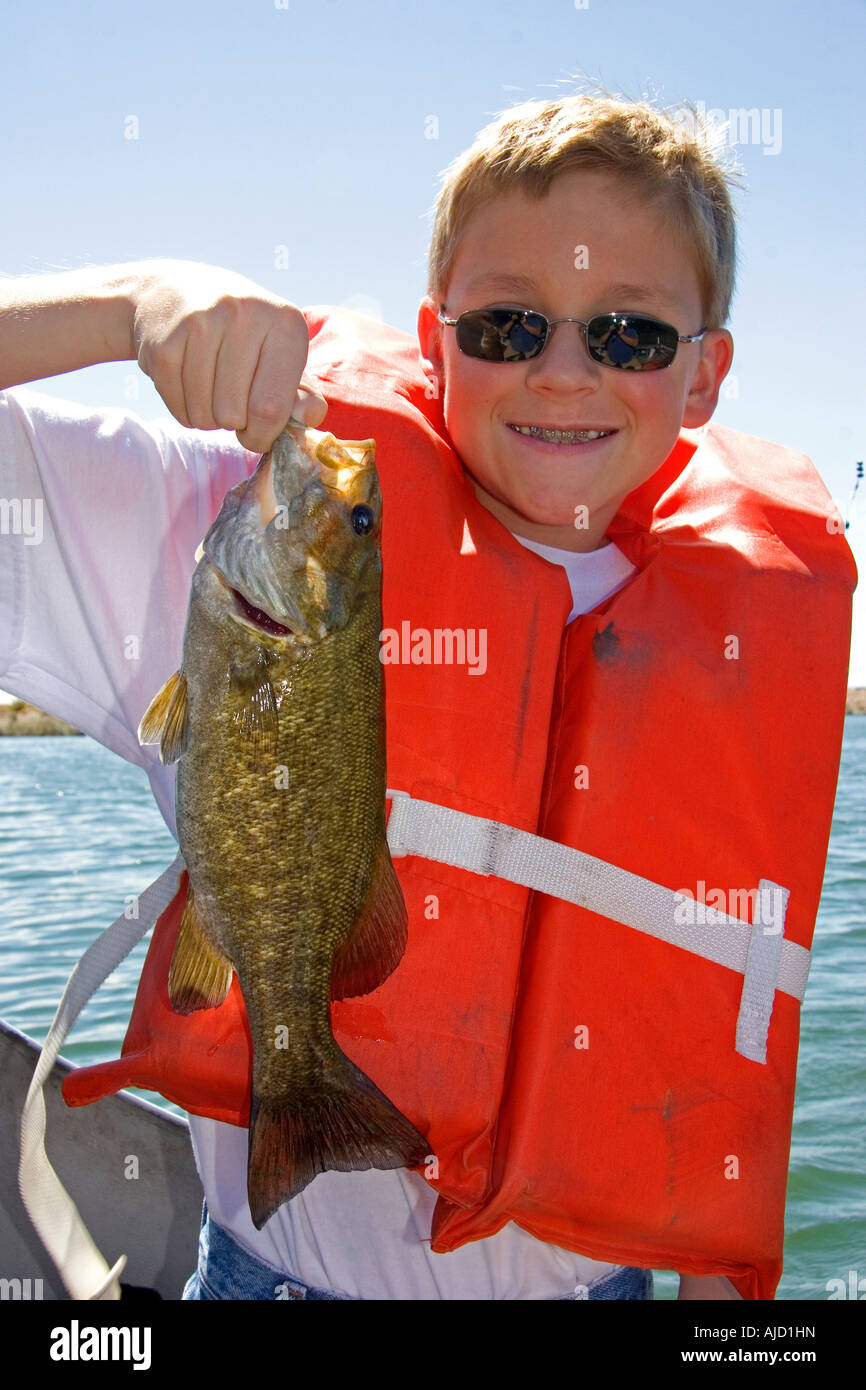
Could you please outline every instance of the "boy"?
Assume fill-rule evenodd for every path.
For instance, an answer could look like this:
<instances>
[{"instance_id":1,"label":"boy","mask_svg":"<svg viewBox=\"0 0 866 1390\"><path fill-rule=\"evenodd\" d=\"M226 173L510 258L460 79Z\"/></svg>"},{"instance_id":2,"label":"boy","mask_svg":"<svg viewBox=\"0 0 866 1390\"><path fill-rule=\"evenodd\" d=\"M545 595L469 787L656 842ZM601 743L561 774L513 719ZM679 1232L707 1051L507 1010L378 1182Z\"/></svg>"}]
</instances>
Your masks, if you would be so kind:
<instances>
[{"instance_id":1,"label":"boy","mask_svg":"<svg viewBox=\"0 0 866 1390\"><path fill-rule=\"evenodd\" d=\"M805 460L725 431L703 440L678 437L709 422L733 354L727 320L734 275L734 219L724 176L700 139L644 104L573 98L521 106L492 124L448 172L436 209L428 290L418 314L420 368L400 336L349 314L298 310L225 271L157 262L4 285L0 375L2 386L135 355L183 427L234 429L247 450L265 451L291 414L343 437L376 437L384 503L384 624L485 631L488 678L406 657L387 670L389 786L574 847L668 889L704 880L677 895L701 925L706 882L792 894L784 935L808 946L821 883L841 737L852 572L846 547L828 524L829 499ZM718 961L719 931L654 940L610 912L565 904L554 886L533 896L513 883L427 862L416 854L397 861L410 914L410 951L374 999L380 1023L348 1005L335 1008L358 1062L431 1140L432 1172L324 1173L256 1232L246 1205L247 1132L193 1112L190 1127L208 1206L193 1297L434 1298L649 1298L652 1268L680 1268L682 1298L771 1297L778 1280L798 1008L764 957L782 935L779 912L761 934L755 896L749 949L773 975L768 997L756 997L755 969ZM172 823L172 781L138 749L134 731L149 699L178 660L193 552L227 489L255 463L230 443L71 408L65 413L23 391L5 396L0 429L5 489L45 499L54 530L44 547L2 546L14 625L0 664L3 686L73 722L149 771L159 805ZM808 776L809 817L790 795L794 749ZM790 744L779 735L775 696L795 704ZM126 633L140 634L141 663L121 657Z\"/></svg>"}]
</instances>

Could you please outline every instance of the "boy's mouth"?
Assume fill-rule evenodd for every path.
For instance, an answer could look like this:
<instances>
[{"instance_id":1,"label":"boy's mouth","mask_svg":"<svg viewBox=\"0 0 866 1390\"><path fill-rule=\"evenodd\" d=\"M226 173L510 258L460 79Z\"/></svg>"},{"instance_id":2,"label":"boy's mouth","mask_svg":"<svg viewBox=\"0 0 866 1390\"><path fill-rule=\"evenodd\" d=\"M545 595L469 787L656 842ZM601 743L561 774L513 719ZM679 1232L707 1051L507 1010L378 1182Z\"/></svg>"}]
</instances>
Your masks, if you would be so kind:
<instances>
[{"instance_id":1,"label":"boy's mouth","mask_svg":"<svg viewBox=\"0 0 866 1390\"><path fill-rule=\"evenodd\" d=\"M566 444L591 442L598 439L607 437L617 431L602 427L574 428L547 427L536 425L525 425L508 422L509 428L523 436L542 440L549 443L562 443Z\"/></svg>"}]
</instances>

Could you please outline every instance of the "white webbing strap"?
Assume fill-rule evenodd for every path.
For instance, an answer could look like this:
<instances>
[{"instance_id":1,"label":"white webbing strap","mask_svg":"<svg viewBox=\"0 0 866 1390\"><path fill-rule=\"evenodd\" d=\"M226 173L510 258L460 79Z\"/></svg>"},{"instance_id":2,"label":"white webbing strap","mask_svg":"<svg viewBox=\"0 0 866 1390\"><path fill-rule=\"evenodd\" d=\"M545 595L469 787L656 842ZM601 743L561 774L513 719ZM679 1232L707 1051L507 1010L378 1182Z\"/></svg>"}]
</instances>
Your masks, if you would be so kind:
<instances>
[{"instance_id":1,"label":"white webbing strap","mask_svg":"<svg viewBox=\"0 0 866 1390\"><path fill-rule=\"evenodd\" d=\"M760 918L753 927L749 943L739 1015L737 1020L736 1049L743 1056L762 1063L766 1063L766 1048L769 1026L784 944L783 927L789 895L788 891L766 880L760 880L759 899L760 909L756 916ZM781 918L775 932L760 929L762 921L775 922L780 914ZM777 905L782 911L766 910L768 897L778 893Z\"/></svg>"},{"instance_id":2,"label":"white webbing strap","mask_svg":"<svg viewBox=\"0 0 866 1390\"><path fill-rule=\"evenodd\" d=\"M45 1149L46 1114L43 1087L71 1027L90 998L145 934L174 896L184 863L181 854L138 898L138 917L128 919L125 912L93 942L73 969L37 1062L22 1114L20 1142L19 1187L22 1201L39 1236L57 1268L72 1300L115 1300L121 1297L119 1277L127 1261L123 1254L111 1269L94 1243L74 1203L49 1162Z\"/></svg>"},{"instance_id":3,"label":"white webbing strap","mask_svg":"<svg viewBox=\"0 0 866 1390\"><path fill-rule=\"evenodd\" d=\"M767 1026L775 988L803 1002L811 952L785 938L777 913L766 913L767 894L782 894L786 904L789 890L762 879L755 925L714 910L710 921L683 922L681 894L560 843L494 821L444 807L388 789L393 804L386 832L392 856L413 854L481 874L491 875L558 897L744 974L744 983L735 1049L753 1060L766 1061L756 1036L765 1016Z\"/></svg>"}]
</instances>

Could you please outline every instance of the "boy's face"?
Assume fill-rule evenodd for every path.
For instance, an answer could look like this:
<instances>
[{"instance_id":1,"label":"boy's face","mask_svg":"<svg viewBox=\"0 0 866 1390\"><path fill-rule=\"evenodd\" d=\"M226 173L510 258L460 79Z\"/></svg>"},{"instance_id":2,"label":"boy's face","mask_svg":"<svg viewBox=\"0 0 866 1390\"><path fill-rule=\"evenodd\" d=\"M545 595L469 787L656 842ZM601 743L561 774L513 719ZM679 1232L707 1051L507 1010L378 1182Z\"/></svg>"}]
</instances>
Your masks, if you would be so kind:
<instances>
[{"instance_id":1,"label":"boy's face","mask_svg":"<svg viewBox=\"0 0 866 1390\"><path fill-rule=\"evenodd\" d=\"M566 322L552 329L542 354L526 362L489 363L462 354L457 346L455 329L436 322L439 305L425 297L418 315L420 348L440 377L446 426L481 502L516 534L572 550L592 550L603 544L605 531L624 498L658 469L673 448L682 426L695 427L710 419L732 359L732 339L725 330L713 330L697 343L679 344L673 362L665 369L642 372L599 364L589 357L580 325ZM592 171L559 175L541 199L513 190L479 206L470 217L457 252L444 306L449 319L469 309L491 306L533 308L551 319L569 316L586 320L597 313L632 310L673 324L680 335L696 334L703 326L697 271L685 237L619 179ZM551 443L518 433L514 425L551 429L609 431L606 436L590 442ZM575 507L588 507L589 528L575 528Z\"/></svg>"}]
</instances>

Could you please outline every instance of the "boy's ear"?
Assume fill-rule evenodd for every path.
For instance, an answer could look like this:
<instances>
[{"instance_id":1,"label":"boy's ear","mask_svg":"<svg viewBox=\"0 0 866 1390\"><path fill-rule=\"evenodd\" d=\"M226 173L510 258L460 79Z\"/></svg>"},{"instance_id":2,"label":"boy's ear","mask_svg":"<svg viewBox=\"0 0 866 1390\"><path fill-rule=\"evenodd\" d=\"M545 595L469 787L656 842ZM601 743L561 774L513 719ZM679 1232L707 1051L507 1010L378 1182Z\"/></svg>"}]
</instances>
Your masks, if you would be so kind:
<instances>
[{"instance_id":1,"label":"boy's ear","mask_svg":"<svg viewBox=\"0 0 866 1390\"><path fill-rule=\"evenodd\" d=\"M714 329L707 332L701 345L701 360L688 393L682 423L685 428L697 428L710 420L716 408L721 387L730 369L733 358L733 338L726 329Z\"/></svg>"},{"instance_id":2,"label":"boy's ear","mask_svg":"<svg viewBox=\"0 0 866 1390\"><path fill-rule=\"evenodd\" d=\"M441 344L442 325L438 322L438 306L430 296L424 296L418 310L417 326L418 338L422 357L430 364L436 374L442 375L443 371Z\"/></svg>"}]
</instances>

